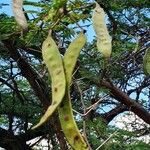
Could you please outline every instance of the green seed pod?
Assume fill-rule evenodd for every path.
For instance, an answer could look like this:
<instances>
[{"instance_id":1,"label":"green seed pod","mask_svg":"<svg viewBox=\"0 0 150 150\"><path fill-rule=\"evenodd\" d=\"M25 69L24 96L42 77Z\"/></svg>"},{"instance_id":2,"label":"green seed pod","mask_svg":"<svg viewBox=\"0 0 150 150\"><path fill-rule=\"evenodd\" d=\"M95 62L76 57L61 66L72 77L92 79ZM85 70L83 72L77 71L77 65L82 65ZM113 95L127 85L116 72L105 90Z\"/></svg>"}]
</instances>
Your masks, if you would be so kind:
<instances>
[{"instance_id":1,"label":"green seed pod","mask_svg":"<svg viewBox=\"0 0 150 150\"><path fill-rule=\"evenodd\" d=\"M147 50L143 58L143 64L144 72L146 75L150 75L150 49L147 49Z\"/></svg>"},{"instance_id":2,"label":"green seed pod","mask_svg":"<svg viewBox=\"0 0 150 150\"><path fill-rule=\"evenodd\" d=\"M103 54L105 58L109 58L111 54L112 49L111 38L108 31L105 21L105 13L103 9L102 9L98 3L96 3L96 6L93 13L92 17L93 23L93 27L95 31L97 38L97 47L98 51L102 53Z\"/></svg>"},{"instance_id":3,"label":"green seed pod","mask_svg":"<svg viewBox=\"0 0 150 150\"><path fill-rule=\"evenodd\" d=\"M78 57L81 49L82 49L85 44L86 40L86 38L84 34L82 33L80 33L78 37L71 43L66 52L64 58L64 65L66 77L67 84L66 93L62 102L58 109L61 126L66 138L73 149L78 150L88 150L88 148L87 144L80 133L73 116L72 108L71 103L70 94L69 90L71 82L72 73Z\"/></svg>"},{"instance_id":4,"label":"green seed pod","mask_svg":"<svg viewBox=\"0 0 150 150\"><path fill-rule=\"evenodd\" d=\"M28 28L28 26L26 18L23 11L23 0L13 0L12 6L15 19L17 23L21 26L23 30L27 30Z\"/></svg>"},{"instance_id":5,"label":"green seed pod","mask_svg":"<svg viewBox=\"0 0 150 150\"><path fill-rule=\"evenodd\" d=\"M43 43L42 47L42 51L43 59L46 65L51 76L51 78L52 84L51 82L52 88L52 103L49 107L45 113L42 117L40 121L37 125L32 128L33 129L38 127L47 121L48 119L56 109L61 102L64 96L66 88L66 81L65 76L62 59L57 46L53 39L52 38L50 33L47 38Z\"/></svg>"}]
</instances>

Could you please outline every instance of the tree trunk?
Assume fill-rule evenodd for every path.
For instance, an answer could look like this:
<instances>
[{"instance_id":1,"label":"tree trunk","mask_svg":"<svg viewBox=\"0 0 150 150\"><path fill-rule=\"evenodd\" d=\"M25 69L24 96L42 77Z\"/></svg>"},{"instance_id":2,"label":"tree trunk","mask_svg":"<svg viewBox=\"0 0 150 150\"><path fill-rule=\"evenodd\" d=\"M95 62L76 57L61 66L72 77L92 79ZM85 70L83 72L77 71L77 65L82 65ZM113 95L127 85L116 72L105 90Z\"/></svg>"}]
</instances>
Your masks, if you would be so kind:
<instances>
[{"instance_id":1,"label":"tree trunk","mask_svg":"<svg viewBox=\"0 0 150 150\"><path fill-rule=\"evenodd\" d=\"M2 147L6 149L7 150L31 150L31 148L26 144L26 140L22 139L24 138L19 138L12 133L4 129L0 128L0 147Z\"/></svg>"}]
</instances>

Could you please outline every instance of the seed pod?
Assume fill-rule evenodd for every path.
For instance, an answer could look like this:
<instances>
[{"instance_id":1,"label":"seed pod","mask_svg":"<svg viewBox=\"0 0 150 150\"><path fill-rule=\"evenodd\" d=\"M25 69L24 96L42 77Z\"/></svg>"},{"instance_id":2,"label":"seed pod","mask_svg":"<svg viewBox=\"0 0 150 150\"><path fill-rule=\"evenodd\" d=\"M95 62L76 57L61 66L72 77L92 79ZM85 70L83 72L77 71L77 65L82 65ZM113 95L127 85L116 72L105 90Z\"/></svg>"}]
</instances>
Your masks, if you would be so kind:
<instances>
[{"instance_id":1,"label":"seed pod","mask_svg":"<svg viewBox=\"0 0 150 150\"><path fill-rule=\"evenodd\" d=\"M47 121L52 114L56 109L61 102L64 96L66 88L66 82L63 65L61 56L60 54L57 46L53 39L52 38L50 33L47 38L43 43L42 47L42 51L43 59L46 65L51 76L51 81L52 81L51 85L52 89L52 103L49 107L45 113L42 117L40 121L37 125L32 128L33 129L38 127Z\"/></svg>"},{"instance_id":2,"label":"seed pod","mask_svg":"<svg viewBox=\"0 0 150 150\"><path fill-rule=\"evenodd\" d=\"M28 26L26 18L23 11L23 0L13 0L13 4L12 4L14 16L17 23L21 26L23 30L27 30L28 28Z\"/></svg>"},{"instance_id":3,"label":"seed pod","mask_svg":"<svg viewBox=\"0 0 150 150\"><path fill-rule=\"evenodd\" d=\"M143 64L144 72L146 75L150 75L150 49L147 49L147 50L143 58Z\"/></svg>"},{"instance_id":4,"label":"seed pod","mask_svg":"<svg viewBox=\"0 0 150 150\"><path fill-rule=\"evenodd\" d=\"M98 51L102 53L105 56L103 57L109 58L111 54L112 46L111 42L111 38L108 31L105 21L105 13L103 9L102 9L98 3L96 3L96 6L93 13L92 17L93 23L93 27L95 31L97 38L97 47Z\"/></svg>"},{"instance_id":5,"label":"seed pod","mask_svg":"<svg viewBox=\"0 0 150 150\"><path fill-rule=\"evenodd\" d=\"M78 57L81 49L85 45L86 39L85 35L82 33L80 33L78 37L71 43L66 52L64 56L64 66L66 77L67 85L66 89L66 93L61 104L58 109L61 126L66 138L73 149L78 150L88 150L88 147L81 134L80 133L73 116L72 108L71 104L70 93L69 91L71 82L72 73Z\"/></svg>"},{"instance_id":6,"label":"seed pod","mask_svg":"<svg viewBox=\"0 0 150 150\"><path fill-rule=\"evenodd\" d=\"M64 56L64 63L66 78L68 85L70 85L73 71L76 63L77 61L77 59L81 50L85 44L86 42L86 37L83 33L82 31L77 38L71 43L66 51L65 55Z\"/></svg>"},{"instance_id":7,"label":"seed pod","mask_svg":"<svg viewBox=\"0 0 150 150\"><path fill-rule=\"evenodd\" d=\"M73 116L71 101L68 87L66 90L66 93L62 102L58 109L59 115L61 126L67 140L73 149L78 150L88 150L88 148L87 144L81 134L77 126Z\"/></svg>"}]
</instances>

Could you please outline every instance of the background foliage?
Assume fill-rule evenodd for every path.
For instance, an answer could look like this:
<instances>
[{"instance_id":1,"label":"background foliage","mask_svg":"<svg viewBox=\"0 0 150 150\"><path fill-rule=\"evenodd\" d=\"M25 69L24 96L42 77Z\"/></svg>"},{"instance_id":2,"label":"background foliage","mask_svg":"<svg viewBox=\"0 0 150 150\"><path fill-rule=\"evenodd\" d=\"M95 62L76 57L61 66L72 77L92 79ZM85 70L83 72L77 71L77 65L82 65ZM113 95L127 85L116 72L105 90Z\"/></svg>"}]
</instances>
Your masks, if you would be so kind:
<instances>
[{"instance_id":1,"label":"background foliage","mask_svg":"<svg viewBox=\"0 0 150 150\"><path fill-rule=\"evenodd\" d=\"M40 149L70 149L68 144L63 135L58 119L57 112L52 116L47 124L34 131L30 130L31 125L36 124L51 102L50 83L47 71L42 61L41 52L41 45L47 35L49 29L53 28L54 34L53 36L59 47L60 53L63 55L70 42L74 39L81 29L87 30L88 42L80 54L73 77L73 83L71 89L71 96L74 113L76 119L79 127L84 136L86 136L92 149L97 149L103 143L101 149L107 149L112 150L116 149L133 150L146 150L150 149L149 142L138 140L150 133L150 112L150 77L145 75L143 71L143 57L146 51L149 47L149 17L150 13L149 10L150 2L147 0L96 0L105 11L107 16L106 20L112 39L113 49L109 64L105 65L105 61L101 54L97 52L96 45L96 39L92 27L91 17L94 6L94 1L80 0L69 0L67 4L62 6L62 1L49 0L31 1L24 1L24 7L29 26L29 32L23 33L15 21L14 17L8 14L0 13L0 106L0 147L10 150L16 150L31 149L43 139L47 142L46 146ZM138 116L129 123L123 122L121 123L130 127L130 131L118 128L117 124L112 123L114 119L122 113L127 113L127 117L132 112ZM7 4L1 3L1 10L6 9ZM40 137L31 144L29 140ZM134 118L134 114L128 117ZM111 134L113 136L107 140Z\"/></svg>"}]
</instances>

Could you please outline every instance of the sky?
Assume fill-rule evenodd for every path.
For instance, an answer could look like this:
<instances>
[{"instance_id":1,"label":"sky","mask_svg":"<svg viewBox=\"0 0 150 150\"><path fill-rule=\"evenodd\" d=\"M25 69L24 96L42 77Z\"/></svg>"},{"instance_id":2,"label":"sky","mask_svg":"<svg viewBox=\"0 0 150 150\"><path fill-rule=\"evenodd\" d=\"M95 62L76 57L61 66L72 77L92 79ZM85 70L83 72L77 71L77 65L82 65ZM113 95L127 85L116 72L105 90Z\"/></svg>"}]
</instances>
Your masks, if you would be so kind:
<instances>
[{"instance_id":1,"label":"sky","mask_svg":"<svg viewBox=\"0 0 150 150\"><path fill-rule=\"evenodd\" d=\"M4 14L12 15L12 13L13 15L12 10L10 5L12 0L0 0L0 5L1 3L6 4L10 4L6 6L4 6L1 10L0 8L0 13L6 13Z\"/></svg>"},{"instance_id":2,"label":"sky","mask_svg":"<svg viewBox=\"0 0 150 150\"><path fill-rule=\"evenodd\" d=\"M4 13L11 16L13 15L12 8L11 3L12 5L12 0L0 0L0 5L1 3L4 4L9 4L7 6L3 6L1 10L0 8L0 13ZM26 6L24 8L27 10L35 9L33 10L40 9L35 7L30 6ZM33 2L37 2L40 0L29 0L29 1Z\"/></svg>"},{"instance_id":3,"label":"sky","mask_svg":"<svg viewBox=\"0 0 150 150\"><path fill-rule=\"evenodd\" d=\"M10 16L13 16L12 7L11 6L12 0L0 0L0 4L9 4L7 6L3 6L1 10L0 8L0 14L3 13L4 13ZM94 30L93 29L92 25L91 25L87 28L84 28L87 30L87 34L86 32L88 41L89 42L93 41L95 34ZM39 8L30 6L25 6L25 8L24 6L25 10L38 10L39 12ZM38 0L28 0L34 2L40 1ZM87 22L85 23L86 25L91 24L91 23L92 22ZM89 0L88 2L93 2L93 0Z\"/></svg>"},{"instance_id":4,"label":"sky","mask_svg":"<svg viewBox=\"0 0 150 150\"><path fill-rule=\"evenodd\" d=\"M0 9L0 14L3 13L8 14L6 15L12 16L13 14L12 10L11 5L12 0L0 0L0 5L1 3L8 4L10 5L4 6L3 5L2 9ZM126 122L130 122L129 118L127 118L124 116L121 115L117 117L116 118L114 121L112 121L111 125L114 124L118 127L120 128L124 128L124 125L122 120L124 120ZM90 42L92 41L95 34L91 25L89 28L88 26L88 33L87 31L88 41ZM28 6L24 8L27 10L28 9L35 9L35 7L30 7ZM29 0L32 1L38 1L36 0ZM132 99L134 96L136 95L132 95ZM115 122L117 119L117 123ZM120 124L119 122L120 119ZM143 123L142 120L141 122ZM89 0L88 2L90 2ZM132 116L131 118L133 118ZM87 23L88 25L88 22Z\"/></svg>"}]
</instances>

